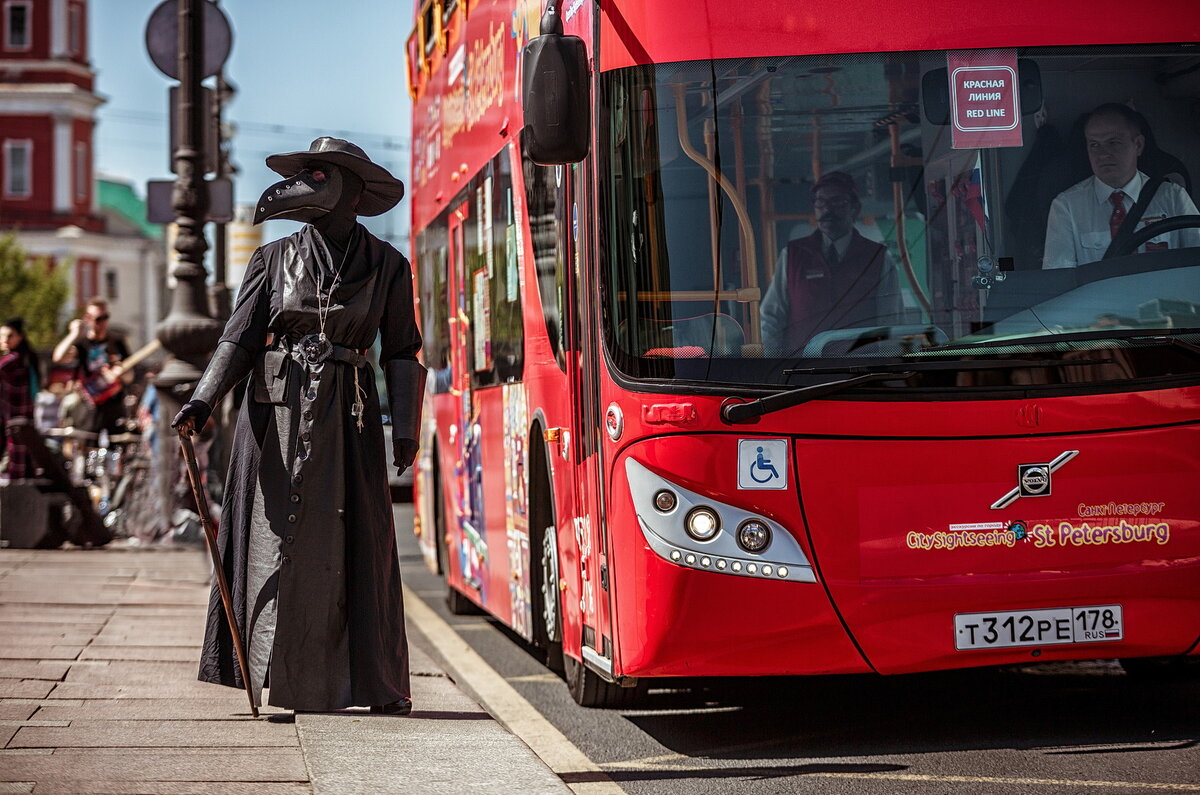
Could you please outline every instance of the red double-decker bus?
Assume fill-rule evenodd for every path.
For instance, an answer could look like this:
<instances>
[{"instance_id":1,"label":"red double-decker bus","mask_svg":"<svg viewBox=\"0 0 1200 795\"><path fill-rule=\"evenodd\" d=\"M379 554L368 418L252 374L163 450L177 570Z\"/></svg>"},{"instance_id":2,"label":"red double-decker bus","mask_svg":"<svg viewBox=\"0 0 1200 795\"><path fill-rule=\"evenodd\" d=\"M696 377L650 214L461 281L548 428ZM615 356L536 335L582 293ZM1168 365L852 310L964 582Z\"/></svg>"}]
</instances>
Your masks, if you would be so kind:
<instances>
[{"instance_id":1,"label":"red double-decker bus","mask_svg":"<svg viewBox=\"0 0 1200 795\"><path fill-rule=\"evenodd\" d=\"M1200 235L1193 179L1200 176L1200 14L1190 2L1147 0L1133 13L1115 0L967 4L952 2L564 2L547 10L536 1L428 0L407 46L414 107L412 252L430 377L416 486L417 530L428 564L445 575L452 610L482 607L546 652L582 705L624 705L656 677L905 672L1084 658L1196 660L1200 633Z\"/></svg>"}]
</instances>

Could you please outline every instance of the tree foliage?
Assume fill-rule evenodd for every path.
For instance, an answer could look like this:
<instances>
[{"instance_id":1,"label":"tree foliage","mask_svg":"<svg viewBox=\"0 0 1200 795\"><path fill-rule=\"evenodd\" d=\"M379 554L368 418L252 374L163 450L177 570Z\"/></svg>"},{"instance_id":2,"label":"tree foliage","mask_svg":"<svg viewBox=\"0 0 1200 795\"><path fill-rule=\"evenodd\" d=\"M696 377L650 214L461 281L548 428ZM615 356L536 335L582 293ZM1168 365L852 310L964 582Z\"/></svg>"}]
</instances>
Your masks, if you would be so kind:
<instances>
[{"instance_id":1,"label":"tree foliage","mask_svg":"<svg viewBox=\"0 0 1200 795\"><path fill-rule=\"evenodd\" d=\"M0 235L0 324L9 318L20 317L24 320L26 333L31 345L38 349L46 349L56 344L60 336L59 320L60 312L69 294L69 288L65 275L68 268L62 265L53 270L45 257L30 261L27 253L12 234Z\"/></svg>"}]
</instances>

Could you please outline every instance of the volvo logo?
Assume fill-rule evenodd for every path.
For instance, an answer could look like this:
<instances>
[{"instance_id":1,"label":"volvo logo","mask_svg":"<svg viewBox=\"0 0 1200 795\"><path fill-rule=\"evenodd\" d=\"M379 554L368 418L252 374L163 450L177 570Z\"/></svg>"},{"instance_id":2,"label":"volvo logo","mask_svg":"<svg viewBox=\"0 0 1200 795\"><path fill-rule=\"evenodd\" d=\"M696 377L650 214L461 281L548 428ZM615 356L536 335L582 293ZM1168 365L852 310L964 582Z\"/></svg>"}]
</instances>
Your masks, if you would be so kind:
<instances>
[{"instance_id":1,"label":"volvo logo","mask_svg":"<svg viewBox=\"0 0 1200 795\"><path fill-rule=\"evenodd\" d=\"M1020 496L1046 496L1050 494L1050 470L1048 464L1034 464L1030 465L1019 465L1018 477Z\"/></svg>"},{"instance_id":2,"label":"volvo logo","mask_svg":"<svg viewBox=\"0 0 1200 795\"><path fill-rule=\"evenodd\" d=\"M1022 464L1018 466L1018 485L990 506L994 510L1005 508L1021 497L1034 497L1049 496L1051 492L1051 474L1079 454L1079 450L1069 450L1063 452L1048 463Z\"/></svg>"}]
</instances>

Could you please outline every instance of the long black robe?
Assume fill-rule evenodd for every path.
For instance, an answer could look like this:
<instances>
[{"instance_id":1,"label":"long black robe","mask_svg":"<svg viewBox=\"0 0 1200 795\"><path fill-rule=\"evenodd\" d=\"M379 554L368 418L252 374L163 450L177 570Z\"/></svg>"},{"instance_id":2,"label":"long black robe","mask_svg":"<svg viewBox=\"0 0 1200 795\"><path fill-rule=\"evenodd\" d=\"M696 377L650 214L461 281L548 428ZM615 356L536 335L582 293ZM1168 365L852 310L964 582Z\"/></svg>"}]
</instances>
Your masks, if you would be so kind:
<instances>
[{"instance_id":1,"label":"long black robe","mask_svg":"<svg viewBox=\"0 0 1200 795\"><path fill-rule=\"evenodd\" d=\"M270 705L303 710L329 710L348 706L388 704L411 694L400 580L378 395L370 364L356 369L364 417L361 432L350 412L356 396L355 366L332 359L313 365L294 347L280 348L280 338L293 342L320 331L324 299L337 268L316 229L305 225L299 232L259 248L249 263L234 310L220 341L240 347L236 361L255 364L235 432L218 542L247 649L253 693L268 685ZM414 361L422 340L414 321L410 265L403 256L359 226L352 241L323 326L329 341L349 349L367 349L381 335L380 363L390 371L398 360L412 360L405 373L424 372ZM240 688L244 686L216 586L210 600L199 679ZM226 372L206 373L193 396L214 406L235 379L247 374L219 361L221 346L209 369L224 367ZM399 392L424 386L388 382L391 400L412 400Z\"/></svg>"}]
</instances>

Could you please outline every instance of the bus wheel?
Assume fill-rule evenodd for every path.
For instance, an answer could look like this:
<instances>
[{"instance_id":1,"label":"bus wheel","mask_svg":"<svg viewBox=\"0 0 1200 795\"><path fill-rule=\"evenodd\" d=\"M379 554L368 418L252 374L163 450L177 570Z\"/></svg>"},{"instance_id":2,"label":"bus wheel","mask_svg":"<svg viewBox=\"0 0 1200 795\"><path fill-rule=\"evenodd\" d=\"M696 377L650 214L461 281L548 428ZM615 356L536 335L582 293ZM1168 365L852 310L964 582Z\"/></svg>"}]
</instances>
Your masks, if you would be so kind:
<instances>
[{"instance_id":1,"label":"bus wheel","mask_svg":"<svg viewBox=\"0 0 1200 795\"><path fill-rule=\"evenodd\" d=\"M564 654L563 659L568 690L579 706L618 709L632 708L641 701L647 689L643 679L635 687L621 687L602 678L584 664Z\"/></svg>"},{"instance_id":2,"label":"bus wheel","mask_svg":"<svg viewBox=\"0 0 1200 795\"><path fill-rule=\"evenodd\" d=\"M535 443L530 450L527 470L528 486L526 490L529 500L530 553L529 558L531 616L533 635L533 644L544 657L544 663L551 671L561 674L563 670L562 649L562 614L559 584L560 578L558 563L555 513L553 505L553 484L550 477L545 446ZM536 423L531 430L530 439L543 439L543 433Z\"/></svg>"},{"instance_id":3,"label":"bus wheel","mask_svg":"<svg viewBox=\"0 0 1200 795\"><path fill-rule=\"evenodd\" d=\"M536 636L537 646L545 652L545 663L548 668L556 673L562 673L564 669L561 638L561 614L560 610L558 560L555 527L551 525L543 529L541 543L540 575L537 590L540 595L540 622L537 628Z\"/></svg>"}]
</instances>

